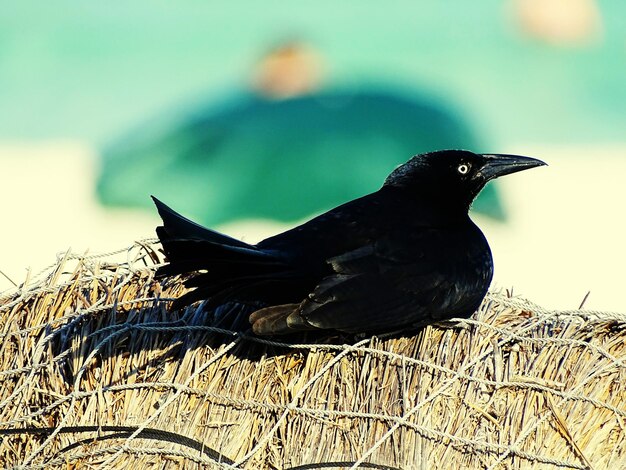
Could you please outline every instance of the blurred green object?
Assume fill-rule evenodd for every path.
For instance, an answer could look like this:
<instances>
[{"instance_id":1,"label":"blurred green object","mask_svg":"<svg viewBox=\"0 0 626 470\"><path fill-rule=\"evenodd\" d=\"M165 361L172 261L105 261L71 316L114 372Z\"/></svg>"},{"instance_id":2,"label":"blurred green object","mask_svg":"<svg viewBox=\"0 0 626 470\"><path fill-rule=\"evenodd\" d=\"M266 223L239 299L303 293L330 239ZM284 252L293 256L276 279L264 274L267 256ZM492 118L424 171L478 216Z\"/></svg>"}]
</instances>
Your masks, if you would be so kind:
<instances>
[{"instance_id":1,"label":"blurred green object","mask_svg":"<svg viewBox=\"0 0 626 470\"><path fill-rule=\"evenodd\" d=\"M149 195L153 194L181 212L206 225L212 226L240 219L271 219L286 222L297 221L378 189L387 175L398 165L418 153L447 148L462 148L479 152L494 149L478 149L475 136L461 120L432 101L418 100L385 91L372 90L354 93L335 91L281 100L266 99L252 94L239 95L222 104L208 107L169 125L149 127L124 139L103 152L101 172L97 187L98 196L104 204L113 206L152 207ZM494 186L488 185L475 202L474 210L499 219L505 217Z\"/></svg>"}]
</instances>

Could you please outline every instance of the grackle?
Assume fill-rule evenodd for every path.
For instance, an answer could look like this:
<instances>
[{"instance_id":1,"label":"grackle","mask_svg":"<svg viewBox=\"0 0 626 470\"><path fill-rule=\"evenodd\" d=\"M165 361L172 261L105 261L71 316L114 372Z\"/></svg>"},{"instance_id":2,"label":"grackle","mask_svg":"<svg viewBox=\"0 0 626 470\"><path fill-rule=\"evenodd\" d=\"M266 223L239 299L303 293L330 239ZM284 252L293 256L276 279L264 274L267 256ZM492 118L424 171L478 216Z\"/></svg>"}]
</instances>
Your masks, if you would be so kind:
<instances>
[{"instance_id":1,"label":"grackle","mask_svg":"<svg viewBox=\"0 0 626 470\"><path fill-rule=\"evenodd\" d=\"M206 299L205 309L213 309L230 304L250 306L249 322L257 335L289 334L296 331L329 329L352 333L383 331L455 317L468 317L477 309L485 295L492 279L493 263L490 248L484 236L467 214L471 203L488 181L493 178L546 164L540 160L521 156L497 154L478 154L461 150L444 150L415 156L392 172L378 191L343 204L301 225L252 245L203 227L183 217L153 197L164 223L156 230L169 263L157 269L157 277L189 273L184 286L194 288L174 301L172 309Z\"/></svg>"}]
</instances>

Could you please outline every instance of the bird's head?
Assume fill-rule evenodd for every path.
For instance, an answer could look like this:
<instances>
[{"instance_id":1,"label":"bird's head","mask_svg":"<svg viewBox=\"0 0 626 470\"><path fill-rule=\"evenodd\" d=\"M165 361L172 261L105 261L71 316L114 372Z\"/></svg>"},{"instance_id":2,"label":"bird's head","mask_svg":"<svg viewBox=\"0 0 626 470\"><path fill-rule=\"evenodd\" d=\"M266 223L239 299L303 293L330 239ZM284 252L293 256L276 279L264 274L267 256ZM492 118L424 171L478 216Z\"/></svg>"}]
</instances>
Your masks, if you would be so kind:
<instances>
[{"instance_id":1,"label":"bird's head","mask_svg":"<svg viewBox=\"0 0 626 470\"><path fill-rule=\"evenodd\" d=\"M443 150L414 156L409 161L395 169L385 180L384 186L391 186L408 189L422 196L432 195L437 198L443 203L447 203L467 210L472 202L488 181L501 176L547 164L537 159L522 156L502 154L476 154L472 152L463 150Z\"/></svg>"}]
</instances>

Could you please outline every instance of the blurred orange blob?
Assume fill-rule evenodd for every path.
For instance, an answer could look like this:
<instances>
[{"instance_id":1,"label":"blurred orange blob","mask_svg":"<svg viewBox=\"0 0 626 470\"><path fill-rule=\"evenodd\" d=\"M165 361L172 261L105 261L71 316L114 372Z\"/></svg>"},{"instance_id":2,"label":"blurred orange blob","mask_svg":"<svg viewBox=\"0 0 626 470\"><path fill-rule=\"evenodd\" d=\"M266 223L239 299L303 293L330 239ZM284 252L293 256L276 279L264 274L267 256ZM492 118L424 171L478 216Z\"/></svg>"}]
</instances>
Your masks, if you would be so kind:
<instances>
[{"instance_id":1,"label":"blurred orange blob","mask_svg":"<svg viewBox=\"0 0 626 470\"><path fill-rule=\"evenodd\" d=\"M275 48L262 58L255 71L252 82L253 89L259 94L266 97L276 99L283 99L303 95L317 90L321 84L322 70L322 58L312 47L298 42L288 42Z\"/></svg>"},{"instance_id":2,"label":"blurred orange blob","mask_svg":"<svg viewBox=\"0 0 626 470\"><path fill-rule=\"evenodd\" d=\"M603 32L602 18L596 0L512 0L514 14L524 33L532 37L554 45L583 45L597 42L602 38Z\"/></svg>"}]
</instances>

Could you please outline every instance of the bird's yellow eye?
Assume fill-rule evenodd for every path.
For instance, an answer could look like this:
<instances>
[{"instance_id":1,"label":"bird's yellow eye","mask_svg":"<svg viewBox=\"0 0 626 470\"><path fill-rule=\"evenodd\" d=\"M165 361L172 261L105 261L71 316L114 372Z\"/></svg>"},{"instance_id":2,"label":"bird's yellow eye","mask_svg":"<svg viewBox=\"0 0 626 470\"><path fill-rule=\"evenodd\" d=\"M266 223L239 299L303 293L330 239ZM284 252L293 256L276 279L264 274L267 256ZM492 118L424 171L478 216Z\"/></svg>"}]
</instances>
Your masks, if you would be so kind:
<instances>
[{"instance_id":1,"label":"bird's yellow eye","mask_svg":"<svg viewBox=\"0 0 626 470\"><path fill-rule=\"evenodd\" d=\"M458 166L457 171L462 175L464 175L468 173L470 169L470 165L468 164L463 163Z\"/></svg>"}]
</instances>

